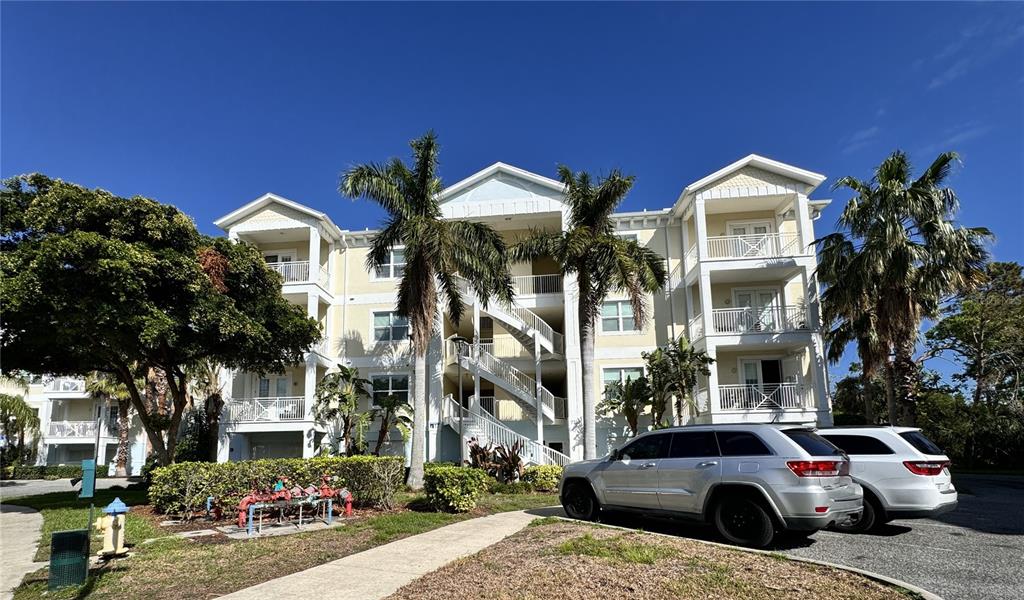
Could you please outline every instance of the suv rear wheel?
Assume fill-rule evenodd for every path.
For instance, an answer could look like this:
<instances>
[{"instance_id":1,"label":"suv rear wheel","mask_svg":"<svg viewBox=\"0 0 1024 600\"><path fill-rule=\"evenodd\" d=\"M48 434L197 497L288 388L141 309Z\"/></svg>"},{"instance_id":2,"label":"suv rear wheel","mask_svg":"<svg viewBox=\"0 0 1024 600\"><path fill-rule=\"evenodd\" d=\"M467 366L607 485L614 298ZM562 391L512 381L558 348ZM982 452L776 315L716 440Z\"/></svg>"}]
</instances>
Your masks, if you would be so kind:
<instances>
[{"instance_id":1,"label":"suv rear wheel","mask_svg":"<svg viewBox=\"0 0 1024 600\"><path fill-rule=\"evenodd\" d=\"M838 523L833 526L835 530L846 533L862 533L870 531L883 523L884 515L876 500L865 492L863 503L863 512L849 520L841 524Z\"/></svg>"},{"instance_id":2,"label":"suv rear wheel","mask_svg":"<svg viewBox=\"0 0 1024 600\"><path fill-rule=\"evenodd\" d=\"M761 503L749 498L729 498L723 500L716 505L714 513L714 522L719 533L730 542L739 545L761 548L768 546L775 537L775 527L771 516Z\"/></svg>"},{"instance_id":3,"label":"suv rear wheel","mask_svg":"<svg viewBox=\"0 0 1024 600\"><path fill-rule=\"evenodd\" d=\"M597 501L591 489L587 485L577 482L568 483L567 489L563 492L562 504L566 513L570 518L589 521L596 520L599 509Z\"/></svg>"}]
</instances>

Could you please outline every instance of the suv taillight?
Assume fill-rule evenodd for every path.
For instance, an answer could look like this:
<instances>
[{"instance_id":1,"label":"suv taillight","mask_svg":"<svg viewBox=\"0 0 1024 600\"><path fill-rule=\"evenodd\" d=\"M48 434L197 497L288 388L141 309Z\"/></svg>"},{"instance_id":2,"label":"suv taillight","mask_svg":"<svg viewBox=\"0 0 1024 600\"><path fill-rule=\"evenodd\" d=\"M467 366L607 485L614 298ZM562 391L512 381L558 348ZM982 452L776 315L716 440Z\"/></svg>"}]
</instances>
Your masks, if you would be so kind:
<instances>
[{"instance_id":1,"label":"suv taillight","mask_svg":"<svg viewBox=\"0 0 1024 600\"><path fill-rule=\"evenodd\" d=\"M950 464L950 461L904 461L903 463L909 471L917 475L928 476L935 476L941 474L946 467Z\"/></svg>"},{"instance_id":2,"label":"suv taillight","mask_svg":"<svg viewBox=\"0 0 1024 600\"><path fill-rule=\"evenodd\" d=\"M785 464L799 477L833 477L841 475L844 467L848 470L848 466L846 461L789 461Z\"/></svg>"}]
</instances>

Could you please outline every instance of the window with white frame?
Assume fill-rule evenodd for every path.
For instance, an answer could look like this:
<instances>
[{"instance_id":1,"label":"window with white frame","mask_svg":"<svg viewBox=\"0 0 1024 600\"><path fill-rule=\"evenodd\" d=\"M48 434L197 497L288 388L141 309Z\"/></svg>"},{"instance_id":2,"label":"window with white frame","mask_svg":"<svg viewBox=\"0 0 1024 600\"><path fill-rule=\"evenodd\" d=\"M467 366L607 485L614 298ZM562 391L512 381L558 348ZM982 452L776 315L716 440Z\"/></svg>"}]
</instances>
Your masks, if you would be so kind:
<instances>
[{"instance_id":1,"label":"window with white frame","mask_svg":"<svg viewBox=\"0 0 1024 600\"><path fill-rule=\"evenodd\" d=\"M602 305L601 312L602 332L625 332L637 330L632 307L629 301L605 301Z\"/></svg>"},{"instance_id":2,"label":"window with white frame","mask_svg":"<svg viewBox=\"0 0 1024 600\"><path fill-rule=\"evenodd\" d=\"M409 328L407 318L400 316L394 311L373 312L373 338L375 342L398 342L405 341L408 337Z\"/></svg>"},{"instance_id":3,"label":"window with white frame","mask_svg":"<svg viewBox=\"0 0 1024 600\"><path fill-rule=\"evenodd\" d=\"M377 267L375 271L375 277L378 279L392 279L401 277L404 271L406 264L404 249L392 249L388 258L388 262Z\"/></svg>"},{"instance_id":4,"label":"window with white frame","mask_svg":"<svg viewBox=\"0 0 1024 600\"><path fill-rule=\"evenodd\" d=\"M378 405L382 399L392 395L396 396L408 402L409 390L409 380L408 375L371 375L373 405Z\"/></svg>"},{"instance_id":5,"label":"window with white frame","mask_svg":"<svg viewBox=\"0 0 1024 600\"><path fill-rule=\"evenodd\" d=\"M627 378L633 381L637 380L643 376L643 367L624 367L620 368L606 368L602 370L602 394L609 384L617 382L624 383Z\"/></svg>"},{"instance_id":6,"label":"window with white frame","mask_svg":"<svg viewBox=\"0 0 1024 600\"><path fill-rule=\"evenodd\" d=\"M638 235L635 233L617 233L616 235L622 239L629 241L638 242Z\"/></svg>"}]
</instances>

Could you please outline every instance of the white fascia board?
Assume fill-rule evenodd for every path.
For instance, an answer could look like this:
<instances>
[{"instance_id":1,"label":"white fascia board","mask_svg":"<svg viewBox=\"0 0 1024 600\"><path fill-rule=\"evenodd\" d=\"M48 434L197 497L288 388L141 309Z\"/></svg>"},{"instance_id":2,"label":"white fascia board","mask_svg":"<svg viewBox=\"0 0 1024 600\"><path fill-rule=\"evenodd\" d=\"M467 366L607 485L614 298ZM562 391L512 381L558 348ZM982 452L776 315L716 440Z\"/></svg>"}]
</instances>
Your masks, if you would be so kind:
<instances>
[{"instance_id":1,"label":"white fascia board","mask_svg":"<svg viewBox=\"0 0 1024 600\"><path fill-rule=\"evenodd\" d=\"M335 240L340 240L342 232L326 213L321 212L294 201L272 193L267 193L262 196L227 214L214 221L214 224L226 232L231 225L251 213L271 204L278 204L318 219L325 225L328 232Z\"/></svg>"},{"instance_id":2,"label":"white fascia board","mask_svg":"<svg viewBox=\"0 0 1024 600\"><path fill-rule=\"evenodd\" d=\"M565 186L560 182L517 167L500 162L496 162L488 167L443 189L438 197L442 203L448 198L500 172L506 173L540 185L564 194Z\"/></svg>"},{"instance_id":3,"label":"white fascia board","mask_svg":"<svg viewBox=\"0 0 1024 600\"><path fill-rule=\"evenodd\" d=\"M686 186L680 194L672 208L673 215L678 215L682 212L686 198L694 192L746 166L752 166L798 180L810 186L809 194L826 179L824 175L796 167L755 154L751 154L739 160Z\"/></svg>"}]
</instances>

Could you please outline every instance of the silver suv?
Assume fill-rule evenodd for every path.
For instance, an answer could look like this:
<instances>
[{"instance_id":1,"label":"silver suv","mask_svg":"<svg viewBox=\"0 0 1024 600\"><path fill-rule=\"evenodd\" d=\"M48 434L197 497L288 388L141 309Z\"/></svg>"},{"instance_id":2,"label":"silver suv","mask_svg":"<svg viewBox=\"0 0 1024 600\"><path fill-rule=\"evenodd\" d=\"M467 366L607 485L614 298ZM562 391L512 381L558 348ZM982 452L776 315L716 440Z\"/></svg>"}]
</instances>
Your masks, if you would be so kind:
<instances>
[{"instance_id":1,"label":"silver suv","mask_svg":"<svg viewBox=\"0 0 1024 600\"><path fill-rule=\"evenodd\" d=\"M650 513L666 513L714 523L721 535L733 543L758 547L767 547L781 530L809 534L835 523L857 518L862 509L862 490L849 476L849 461L836 447L807 428L759 424L674 427L641 434L605 458L573 463L565 468L559 491L561 502L569 517L587 520L596 520L601 510L626 510Z\"/></svg>"},{"instance_id":2,"label":"silver suv","mask_svg":"<svg viewBox=\"0 0 1024 600\"><path fill-rule=\"evenodd\" d=\"M947 456L917 428L880 426L821 429L818 433L851 456L853 479L864 487L864 510L861 517L845 523L837 523L836 528L844 531L855 532L867 531L894 519L934 517L955 509L958 503L958 496L948 469L950 462Z\"/></svg>"}]
</instances>

